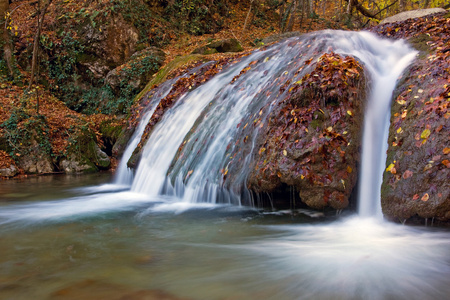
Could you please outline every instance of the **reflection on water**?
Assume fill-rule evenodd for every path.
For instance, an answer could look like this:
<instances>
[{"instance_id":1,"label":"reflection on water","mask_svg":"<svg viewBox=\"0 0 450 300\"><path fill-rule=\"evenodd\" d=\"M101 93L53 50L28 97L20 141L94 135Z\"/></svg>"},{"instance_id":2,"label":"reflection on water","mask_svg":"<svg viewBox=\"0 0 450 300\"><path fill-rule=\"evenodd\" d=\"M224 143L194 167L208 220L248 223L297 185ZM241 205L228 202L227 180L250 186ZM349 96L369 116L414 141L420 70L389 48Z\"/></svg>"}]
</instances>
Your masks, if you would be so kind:
<instances>
[{"instance_id":1,"label":"reflection on water","mask_svg":"<svg viewBox=\"0 0 450 300\"><path fill-rule=\"evenodd\" d=\"M96 188L82 187L86 184L100 184L110 178L94 177L71 178L68 182L61 178L48 178L43 182L15 181L0 182L0 293L0 299L136 299L366 299L446 299L450 293L450 235L449 231L430 228L413 228L366 219L350 218L331 221L307 211L269 213L229 206L198 206L175 202L172 198L150 198L124 191L120 187L102 186Z\"/></svg>"}]
</instances>

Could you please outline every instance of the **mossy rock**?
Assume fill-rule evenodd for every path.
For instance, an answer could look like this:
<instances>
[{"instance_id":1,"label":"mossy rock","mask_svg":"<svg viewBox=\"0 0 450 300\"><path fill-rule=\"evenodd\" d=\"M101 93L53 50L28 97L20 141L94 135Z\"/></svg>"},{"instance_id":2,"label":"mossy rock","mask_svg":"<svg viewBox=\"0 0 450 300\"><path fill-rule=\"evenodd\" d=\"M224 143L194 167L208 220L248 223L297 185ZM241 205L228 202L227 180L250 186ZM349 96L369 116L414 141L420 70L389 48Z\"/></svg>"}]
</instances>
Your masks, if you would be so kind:
<instances>
[{"instance_id":1,"label":"mossy rock","mask_svg":"<svg viewBox=\"0 0 450 300\"><path fill-rule=\"evenodd\" d=\"M84 128L78 132L77 136L72 139L71 145L67 151L65 157L61 161L59 165L62 170L67 173L90 172L94 172L103 169L109 169L111 162L109 156L98 147L96 140L96 136L91 130Z\"/></svg>"},{"instance_id":2,"label":"mossy rock","mask_svg":"<svg viewBox=\"0 0 450 300\"><path fill-rule=\"evenodd\" d=\"M193 54L200 54L205 55L217 53L237 52L241 52L244 50L243 48L237 39L223 39L225 40L220 40L212 42L202 47L200 47L196 49L191 53Z\"/></svg>"}]
</instances>

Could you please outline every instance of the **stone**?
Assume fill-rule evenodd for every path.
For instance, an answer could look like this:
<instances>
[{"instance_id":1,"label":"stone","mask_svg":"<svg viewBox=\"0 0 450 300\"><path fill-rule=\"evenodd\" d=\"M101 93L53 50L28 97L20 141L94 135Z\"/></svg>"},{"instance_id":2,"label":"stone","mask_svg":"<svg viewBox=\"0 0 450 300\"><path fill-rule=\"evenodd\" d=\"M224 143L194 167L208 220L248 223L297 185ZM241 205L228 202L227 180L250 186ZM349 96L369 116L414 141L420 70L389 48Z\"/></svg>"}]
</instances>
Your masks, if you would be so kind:
<instances>
[{"instance_id":1,"label":"stone","mask_svg":"<svg viewBox=\"0 0 450 300\"><path fill-rule=\"evenodd\" d=\"M362 120L364 104L366 97L366 82L362 66L353 57L343 57L333 54L322 56L311 73L305 75L298 87L291 90L285 101L279 103L268 117L269 123L260 131L254 149L259 152L253 154L248 181L248 188L257 193L279 193L294 187L303 203L314 209L321 209L328 207L339 209L347 207L357 181L360 153ZM333 84L324 84L316 74L330 74L329 78L333 78ZM346 79L342 79L341 69L353 69ZM284 197L285 201L284 206L290 206L290 197ZM333 88L341 86L338 91ZM283 204L278 201L277 205Z\"/></svg>"},{"instance_id":2,"label":"stone","mask_svg":"<svg viewBox=\"0 0 450 300\"><path fill-rule=\"evenodd\" d=\"M200 47L196 49L191 53L193 54L204 54L202 55L217 53L236 52L240 52L244 50L243 48L237 39L231 38L233 39L227 39L215 41L208 44L206 46Z\"/></svg>"},{"instance_id":3,"label":"stone","mask_svg":"<svg viewBox=\"0 0 450 300\"><path fill-rule=\"evenodd\" d=\"M403 21L409 19L422 17L438 13L445 12L446 12L446 10L442 8L430 8L428 9L421 9L402 12L393 16L383 19L379 24L381 25L387 23L391 23Z\"/></svg>"},{"instance_id":4,"label":"stone","mask_svg":"<svg viewBox=\"0 0 450 300\"><path fill-rule=\"evenodd\" d=\"M137 90L143 89L152 76L152 75L156 73L164 62L166 54L161 49L154 47L150 47L132 55L132 57L124 64L114 69L107 74L105 80L105 85L109 85L116 93L119 93L121 87L128 85Z\"/></svg>"},{"instance_id":5,"label":"stone","mask_svg":"<svg viewBox=\"0 0 450 300\"><path fill-rule=\"evenodd\" d=\"M0 169L0 177L13 177L18 174L18 169L13 164L8 167Z\"/></svg>"}]
</instances>

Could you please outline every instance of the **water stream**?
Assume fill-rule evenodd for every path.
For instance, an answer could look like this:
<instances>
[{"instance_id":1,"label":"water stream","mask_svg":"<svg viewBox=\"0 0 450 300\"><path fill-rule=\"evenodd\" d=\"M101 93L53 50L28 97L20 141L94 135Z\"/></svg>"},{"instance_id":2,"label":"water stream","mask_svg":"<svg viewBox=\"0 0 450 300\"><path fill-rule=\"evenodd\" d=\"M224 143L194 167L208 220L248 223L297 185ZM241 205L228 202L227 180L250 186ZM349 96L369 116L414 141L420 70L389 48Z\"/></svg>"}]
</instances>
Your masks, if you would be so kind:
<instances>
[{"instance_id":1,"label":"water stream","mask_svg":"<svg viewBox=\"0 0 450 300\"><path fill-rule=\"evenodd\" d=\"M131 299L143 299L144 295L162 298L161 293L192 299L444 299L450 294L450 234L448 230L429 227L407 227L385 222L380 218L379 193L381 174L383 170L390 99L396 80L415 55L406 44L379 39L368 33L326 31L293 39L254 53L230 65L204 85L183 96L164 116L154 129L146 145L134 178L126 164L159 100L166 95L171 83L163 85L148 107L126 150L115 179L104 173L87 176L53 176L0 182L0 299ZM239 130L239 123L266 107L274 106L280 98L272 84L291 78L293 82L309 70L293 75L304 62L311 57L315 59L330 49L338 53L354 55L364 64L371 77L370 96L365 119L360 193L358 215L343 217L324 217L322 213L309 210L266 211L240 205L251 146L243 156L240 175L224 190L220 171L228 167L227 148ZM234 77L254 60L253 68L231 83ZM182 143L189 156L179 149Z\"/></svg>"}]
</instances>

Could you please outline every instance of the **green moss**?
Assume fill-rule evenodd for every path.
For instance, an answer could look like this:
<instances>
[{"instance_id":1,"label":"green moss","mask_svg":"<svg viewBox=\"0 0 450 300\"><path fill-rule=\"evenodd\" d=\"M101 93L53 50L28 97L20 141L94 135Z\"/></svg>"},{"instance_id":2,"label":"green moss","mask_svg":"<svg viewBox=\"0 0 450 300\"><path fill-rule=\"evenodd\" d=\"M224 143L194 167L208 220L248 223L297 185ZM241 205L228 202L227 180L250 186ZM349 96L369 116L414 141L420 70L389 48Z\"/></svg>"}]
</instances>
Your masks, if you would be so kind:
<instances>
[{"instance_id":1,"label":"green moss","mask_svg":"<svg viewBox=\"0 0 450 300\"><path fill-rule=\"evenodd\" d=\"M189 63L194 61L203 59L203 55L187 55L185 56L181 56L177 57L166 65L164 68L162 68L137 96L135 97L133 102L135 103L139 101L154 85L158 85L165 81L170 72Z\"/></svg>"},{"instance_id":2,"label":"green moss","mask_svg":"<svg viewBox=\"0 0 450 300\"><path fill-rule=\"evenodd\" d=\"M408 42L416 49L421 52L421 55L424 55L430 53L430 49L427 43L428 42L432 41L431 37L429 35L425 34L420 34L409 39Z\"/></svg>"}]
</instances>

